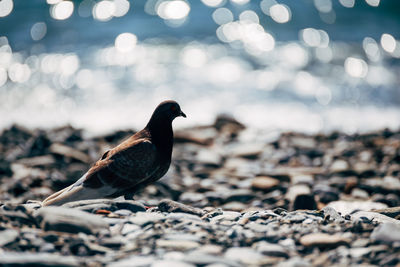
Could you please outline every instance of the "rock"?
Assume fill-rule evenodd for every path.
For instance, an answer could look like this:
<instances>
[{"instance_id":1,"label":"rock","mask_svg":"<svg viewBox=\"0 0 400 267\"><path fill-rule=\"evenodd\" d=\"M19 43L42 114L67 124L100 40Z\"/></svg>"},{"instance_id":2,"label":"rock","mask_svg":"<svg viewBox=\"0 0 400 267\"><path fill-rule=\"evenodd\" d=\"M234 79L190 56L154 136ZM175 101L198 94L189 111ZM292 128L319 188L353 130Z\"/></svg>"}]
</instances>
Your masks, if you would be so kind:
<instances>
[{"instance_id":1,"label":"rock","mask_svg":"<svg viewBox=\"0 0 400 267\"><path fill-rule=\"evenodd\" d=\"M49 149L51 153L58 155L60 155L67 158L71 158L78 161L85 163L90 163L90 159L88 155L74 148L73 148L59 143L55 143L51 145Z\"/></svg>"},{"instance_id":2,"label":"rock","mask_svg":"<svg viewBox=\"0 0 400 267\"><path fill-rule=\"evenodd\" d=\"M93 234L105 229L108 229L108 224L99 216L93 215L89 213L74 209L62 207L44 207L34 212L34 216L43 230L48 231L55 231L73 233L78 233L80 232L88 234Z\"/></svg>"},{"instance_id":3,"label":"rock","mask_svg":"<svg viewBox=\"0 0 400 267\"><path fill-rule=\"evenodd\" d=\"M212 150L207 149L203 149L199 151L196 157L196 161L201 164L213 167L219 167L221 166L222 158L219 154Z\"/></svg>"},{"instance_id":4,"label":"rock","mask_svg":"<svg viewBox=\"0 0 400 267\"><path fill-rule=\"evenodd\" d=\"M163 221L165 220L165 216L159 213L153 213L141 212L137 212L132 218L132 215L129 219L130 222L134 224L142 226L142 227L147 225L150 224L158 222Z\"/></svg>"},{"instance_id":5,"label":"rock","mask_svg":"<svg viewBox=\"0 0 400 267\"><path fill-rule=\"evenodd\" d=\"M134 255L127 258L108 264L107 267L138 267L151 266L152 263L156 261L156 259L152 256L140 256Z\"/></svg>"},{"instance_id":6,"label":"rock","mask_svg":"<svg viewBox=\"0 0 400 267\"><path fill-rule=\"evenodd\" d=\"M380 223L391 223L395 224L400 225L400 220L397 220L382 214L376 212L364 211L359 211L352 214L351 213L351 218L353 221L356 220L360 219L363 221L374 221Z\"/></svg>"},{"instance_id":7,"label":"rock","mask_svg":"<svg viewBox=\"0 0 400 267\"><path fill-rule=\"evenodd\" d=\"M327 203L338 200L339 198L339 194L338 190L325 184L319 183L321 184L316 184L313 189L314 193L315 194L316 194L320 202L325 203Z\"/></svg>"},{"instance_id":8,"label":"rock","mask_svg":"<svg viewBox=\"0 0 400 267\"><path fill-rule=\"evenodd\" d=\"M335 160L330 167L330 172L335 173L346 171L349 169L349 165L347 161L343 160Z\"/></svg>"},{"instance_id":9,"label":"rock","mask_svg":"<svg viewBox=\"0 0 400 267\"><path fill-rule=\"evenodd\" d=\"M160 248L164 248L168 249L184 251L189 250L196 248L200 246L200 244L196 242L188 240L171 240L160 239L156 240L156 246Z\"/></svg>"},{"instance_id":10,"label":"rock","mask_svg":"<svg viewBox=\"0 0 400 267\"><path fill-rule=\"evenodd\" d=\"M187 263L181 261L173 260L159 260L152 263L151 267L195 267L195 265Z\"/></svg>"},{"instance_id":11,"label":"rock","mask_svg":"<svg viewBox=\"0 0 400 267\"><path fill-rule=\"evenodd\" d=\"M13 242L17 239L19 235L18 231L11 229L5 229L7 230L0 231L0 247L2 247L8 244Z\"/></svg>"},{"instance_id":12,"label":"rock","mask_svg":"<svg viewBox=\"0 0 400 267\"><path fill-rule=\"evenodd\" d=\"M139 202L131 200L121 200L99 199L93 199L89 200L84 200L71 202L63 204L62 206L68 208L72 208L94 213L98 210L103 210L114 211L122 209L126 209L132 212L145 211L144 205Z\"/></svg>"},{"instance_id":13,"label":"rock","mask_svg":"<svg viewBox=\"0 0 400 267\"><path fill-rule=\"evenodd\" d=\"M350 242L350 240L346 238L342 237L343 236L339 234L329 235L331 234L319 233L311 233L313 234L308 234L303 236L300 238L300 242L303 246L310 247L316 246L317 247L324 248L328 248L337 247L343 245L348 245Z\"/></svg>"},{"instance_id":14,"label":"rock","mask_svg":"<svg viewBox=\"0 0 400 267\"><path fill-rule=\"evenodd\" d=\"M25 165L29 167L47 167L56 163L56 162L53 156L49 155L42 155L44 156L39 156L28 158L23 158L16 161L14 162L16 163Z\"/></svg>"},{"instance_id":15,"label":"rock","mask_svg":"<svg viewBox=\"0 0 400 267\"><path fill-rule=\"evenodd\" d=\"M222 209L232 211L240 212L244 210L249 206L245 204L237 201L232 201L234 202L229 202L223 205L222 208Z\"/></svg>"},{"instance_id":16,"label":"rock","mask_svg":"<svg viewBox=\"0 0 400 267\"><path fill-rule=\"evenodd\" d=\"M269 177L265 176L261 176L253 179L251 185L253 189L257 189L260 190L267 192L272 190L276 188L280 183L280 181L276 179Z\"/></svg>"},{"instance_id":17,"label":"rock","mask_svg":"<svg viewBox=\"0 0 400 267\"><path fill-rule=\"evenodd\" d=\"M276 257L281 257L288 258L289 256L288 252L283 247L279 245L266 242L264 241L262 241L255 244L255 246L256 250L264 255Z\"/></svg>"},{"instance_id":18,"label":"rock","mask_svg":"<svg viewBox=\"0 0 400 267\"><path fill-rule=\"evenodd\" d=\"M329 215L329 219L334 221L340 223L344 222L345 220L336 210L331 207L327 206L328 207L325 207L321 210L324 212L325 218L328 214Z\"/></svg>"},{"instance_id":19,"label":"rock","mask_svg":"<svg viewBox=\"0 0 400 267\"><path fill-rule=\"evenodd\" d=\"M382 224L375 228L371 234L370 238L377 241L386 242L400 242L400 224L388 223L382 223Z\"/></svg>"},{"instance_id":20,"label":"rock","mask_svg":"<svg viewBox=\"0 0 400 267\"><path fill-rule=\"evenodd\" d=\"M202 216L206 213L203 210L186 205L178 202L166 199L162 200L158 205L159 210L163 212L179 212L193 214L198 216Z\"/></svg>"},{"instance_id":21,"label":"rock","mask_svg":"<svg viewBox=\"0 0 400 267\"><path fill-rule=\"evenodd\" d=\"M259 156L263 151L263 146L260 146L260 144L241 144L235 146L231 148L229 152L228 152L231 157L245 158L248 159L257 159Z\"/></svg>"},{"instance_id":22,"label":"rock","mask_svg":"<svg viewBox=\"0 0 400 267\"><path fill-rule=\"evenodd\" d=\"M354 198L363 199L368 199L369 197L369 193L364 190L358 188L354 188L351 192L351 194Z\"/></svg>"},{"instance_id":23,"label":"rock","mask_svg":"<svg viewBox=\"0 0 400 267\"><path fill-rule=\"evenodd\" d=\"M290 176L291 183L294 185L301 184L312 185L314 182L314 176L310 174L294 174Z\"/></svg>"},{"instance_id":24,"label":"rock","mask_svg":"<svg viewBox=\"0 0 400 267\"><path fill-rule=\"evenodd\" d=\"M287 199L291 202L295 202L294 201L298 195L311 195L311 190L309 186L308 185L300 184L296 184L298 185L293 185L289 187L287 193L286 191L285 198Z\"/></svg>"},{"instance_id":25,"label":"rock","mask_svg":"<svg viewBox=\"0 0 400 267\"><path fill-rule=\"evenodd\" d=\"M211 221L211 222L216 223L214 222L219 222L224 220L231 221L236 221L240 218L241 214L242 213L231 211L224 211L222 215L218 215L212 218Z\"/></svg>"},{"instance_id":26,"label":"rock","mask_svg":"<svg viewBox=\"0 0 400 267\"><path fill-rule=\"evenodd\" d=\"M189 263L193 264L197 266L210 266L213 264L219 264L223 266L240 267L241 265L233 260L224 258L220 256L207 254L207 253L200 252L199 250L194 250L196 251L189 252L188 254L184 256L182 260Z\"/></svg>"},{"instance_id":27,"label":"rock","mask_svg":"<svg viewBox=\"0 0 400 267\"><path fill-rule=\"evenodd\" d=\"M307 259L303 259L299 257L293 257L285 261L280 262L275 266L280 267L311 267L312 265Z\"/></svg>"},{"instance_id":28,"label":"rock","mask_svg":"<svg viewBox=\"0 0 400 267\"><path fill-rule=\"evenodd\" d=\"M232 260L237 261L245 265L258 265L263 264L263 260L264 256L260 253L248 247L231 247L226 250L225 254L225 258Z\"/></svg>"},{"instance_id":29,"label":"rock","mask_svg":"<svg viewBox=\"0 0 400 267\"><path fill-rule=\"evenodd\" d=\"M375 209L380 209L387 208L387 205L382 203L375 202L369 201L349 201L339 200L341 201L336 201L328 203L328 207L331 207L337 211L344 215L349 214L353 212L358 210L369 211Z\"/></svg>"},{"instance_id":30,"label":"rock","mask_svg":"<svg viewBox=\"0 0 400 267\"><path fill-rule=\"evenodd\" d=\"M52 266L57 267L64 267L83 266L75 257L67 256L63 256L55 254L45 253L26 253L6 252L2 252L0 259L0 266L39 266L48 267Z\"/></svg>"},{"instance_id":31,"label":"rock","mask_svg":"<svg viewBox=\"0 0 400 267\"><path fill-rule=\"evenodd\" d=\"M390 217L395 218L400 215L400 207L390 207L392 208L378 209L374 209L371 211L376 212Z\"/></svg>"},{"instance_id":32,"label":"rock","mask_svg":"<svg viewBox=\"0 0 400 267\"><path fill-rule=\"evenodd\" d=\"M294 201L292 206L292 210L300 210L298 209L305 210L316 210L317 208L317 204L315 200L313 195L297 195Z\"/></svg>"}]
</instances>

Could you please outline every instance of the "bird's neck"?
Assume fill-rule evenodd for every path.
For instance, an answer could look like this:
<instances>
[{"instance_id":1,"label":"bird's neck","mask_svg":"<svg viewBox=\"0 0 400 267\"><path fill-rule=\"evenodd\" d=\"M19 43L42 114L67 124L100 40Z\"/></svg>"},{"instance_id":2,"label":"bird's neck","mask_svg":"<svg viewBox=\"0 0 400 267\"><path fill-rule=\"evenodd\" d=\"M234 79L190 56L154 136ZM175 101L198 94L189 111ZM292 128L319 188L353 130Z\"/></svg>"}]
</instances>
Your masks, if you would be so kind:
<instances>
[{"instance_id":1,"label":"bird's neck","mask_svg":"<svg viewBox=\"0 0 400 267\"><path fill-rule=\"evenodd\" d=\"M150 133L153 144L156 146L163 155L169 158L171 157L173 141L172 121L164 119L154 119L152 118L146 127Z\"/></svg>"}]
</instances>

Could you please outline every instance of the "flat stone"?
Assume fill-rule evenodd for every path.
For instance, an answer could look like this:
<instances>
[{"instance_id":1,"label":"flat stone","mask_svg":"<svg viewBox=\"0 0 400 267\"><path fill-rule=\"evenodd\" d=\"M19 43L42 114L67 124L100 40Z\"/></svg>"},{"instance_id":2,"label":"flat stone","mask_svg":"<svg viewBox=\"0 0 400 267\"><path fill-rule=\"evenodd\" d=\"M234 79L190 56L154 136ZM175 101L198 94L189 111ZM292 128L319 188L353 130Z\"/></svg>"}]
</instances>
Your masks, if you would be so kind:
<instances>
[{"instance_id":1,"label":"flat stone","mask_svg":"<svg viewBox=\"0 0 400 267\"><path fill-rule=\"evenodd\" d=\"M375 228L371 234L370 238L374 240L385 242L400 242L400 224L388 223L383 223Z\"/></svg>"},{"instance_id":2,"label":"flat stone","mask_svg":"<svg viewBox=\"0 0 400 267\"><path fill-rule=\"evenodd\" d=\"M263 151L263 146L259 144L255 143L256 144L248 144L244 143L246 144L240 144L230 149L229 154L232 157L238 157L250 159L256 159Z\"/></svg>"},{"instance_id":3,"label":"flat stone","mask_svg":"<svg viewBox=\"0 0 400 267\"><path fill-rule=\"evenodd\" d=\"M354 220L352 221L361 219L362 220L374 221L380 223L391 223L395 224L400 225L400 220L397 220L382 214L376 212L366 211L359 211L352 214L351 215L351 219Z\"/></svg>"},{"instance_id":4,"label":"flat stone","mask_svg":"<svg viewBox=\"0 0 400 267\"><path fill-rule=\"evenodd\" d=\"M400 207L390 207L392 208L377 209L371 210L374 212L376 212L390 217L394 218L400 215Z\"/></svg>"},{"instance_id":5,"label":"flat stone","mask_svg":"<svg viewBox=\"0 0 400 267\"><path fill-rule=\"evenodd\" d=\"M121 209L126 209L132 212L144 211L146 210L143 204L137 201L129 200L122 200L100 199L92 199L90 200L84 200L71 202L63 204L62 207L73 208L93 213L98 210L102 209L111 211L115 211Z\"/></svg>"},{"instance_id":6,"label":"flat stone","mask_svg":"<svg viewBox=\"0 0 400 267\"><path fill-rule=\"evenodd\" d=\"M43 230L48 231L57 231L62 232L77 233L82 232L87 234L91 234L96 233L104 229L108 229L108 225L101 216L94 215L80 210L67 208L63 207L50 207L41 208L34 212L34 216L40 225Z\"/></svg>"},{"instance_id":7,"label":"flat stone","mask_svg":"<svg viewBox=\"0 0 400 267\"><path fill-rule=\"evenodd\" d=\"M345 171L349 169L349 165L347 161L343 160L335 160L330 167L330 171L333 172L340 172Z\"/></svg>"},{"instance_id":8,"label":"flat stone","mask_svg":"<svg viewBox=\"0 0 400 267\"><path fill-rule=\"evenodd\" d=\"M160 239L156 240L156 246L160 248L164 248L169 249L184 251L189 250L196 248L200 246L200 244L196 242L188 240L171 240Z\"/></svg>"},{"instance_id":9,"label":"flat stone","mask_svg":"<svg viewBox=\"0 0 400 267\"><path fill-rule=\"evenodd\" d=\"M248 265L258 265L263 263L263 260L264 256L260 253L251 248L247 247L231 247L226 250L225 254L225 258L229 259L230 260L238 261L243 264Z\"/></svg>"},{"instance_id":10,"label":"flat stone","mask_svg":"<svg viewBox=\"0 0 400 267\"><path fill-rule=\"evenodd\" d=\"M57 154L62 156L70 158L86 163L90 163L90 157L86 154L74 148L64 145L60 143L55 143L51 145L49 149L53 154Z\"/></svg>"},{"instance_id":11,"label":"flat stone","mask_svg":"<svg viewBox=\"0 0 400 267\"><path fill-rule=\"evenodd\" d=\"M107 267L145 267L149 266L154 262L156 261L154 257L152 256L139 256L135 255L130 257L108 264Z\"/></svg>"},{"instance_id":12,"label":"flat stone","mask_svg":"<svg viewBox=\"0 0 400 267\"><path fill-rule=\"evenodd\" d=\"M312 185L314 182L314 176L311 174L293 174L289 176L292 184L294 185L299 184L303 184Z\"/></svg>"},{"instance_id":13,"label":"flat stone","mask_svg":"<svg viewBox=\"0 0 400 267\"><path fill-rule=\"evenodd\" d=\"M57 163L52 155L42 155L44 156L39 156L28 158L23 158L16 161L15 162L15 163L22 164L29 167L44 167L49 166L55 163Z\"/></svg>"},{"instance_id":14,"label":"flat stone","mask_svg":"<svg viewBox=\"0 0 400 267\"><path fill-rule=\"evenodd\" d=\"M7 230L0 231L0 247L2 247L10 243L11 243L16 240L19 235L18 231L17 231L13 229L5 229Z\"/></svg>"},{"instance_id":15,"label":"flat stone","mask_svg":"<svg viewBox=\"0 0 400 267\"><path fill-rule=\"evenodd\" d=\"M174 201L166 199L162 200L158 205L159 210L163 212L177 212L193 214L199 216L205 215L205 211L202 210L197 208L193 207Z\"/></svg>"},{"instance_id":16,"label":"flat stone","mask_svg":"<svg viewBox=\"0 0 400 267\"><path fill-rule=\"evenodd\" d=\"M128 219L134 224L138 224L136 225L144 226L148 224L157 222L162 221L164 221L166 217L163 215L159 213L152 213L142 212L138 212L134 215L136 216L132 216Z\"/></svg>"},{"instance_id":17,"label":"flat stone","mask_svg":"<svg viewBox=\"0 0 400 267\"><path fill-rule=\"evenodd\" d=\"M195 267L195 265L187 263L181 261L173 260L158 260L151 264L151 267Z\"/></svg>"},{"instance_id":18,"label":"flat stone","mask_svg":"<svg viewBox=\"0 0 400 267\"><path fill-rule=\"evenodd\" d=\"M326 206L328 207L325 207L321 210L323 211L325 216L328 215L329 215L330 219L336 222L340 223L345 221L343 217L334 209L332 207Z\"/></svg>"},{"instance_id":19,"label":"flat stone","mask_svg":"<svg viewBox=\"0 0 400 267\"><path fill-rule=\"evenodd\" d=\"M375 209L382 209L387 208L387 205L383 203L378 202L366 201L348 201L341 200L337 201L334 201L329 203L327 206L332 208L339 212L343 215L349 214L357 210L368 211Z\"/></svg>"},{"instance_id":20,"label":"flat stone","mask_svg":"<svg viewBox=\"0 0 400 267\"><path fill-rule=\"evenodd\" d=\"M46 253L30 253L2 252L0 258L0 266L29 266L52 267L50 266L59 267L64 267L83 266L75 257L69 256L63 256L54 254Z\"/></svg>"},{"instance_id":21,"label":"flat stone","mask_svg":"<svg viewBox=\"0 0 400 267\"><path fill-rule=\"evenodd\" d=\"M256 250L264 255L276 257L282 257L287 258L290 256L289 255L286 249L279 245L270 243L263 241L261 241L255 244Z\"/></svg>"},{"instance_id":22,"label":"flat stone","mask_svg":"<svg viewBox=\"0 0 400 267\"><path fill-rule=\"evenodd\" d=\"M196 161L201 164L213 166L218 167L221 165L222 159L221 155L220 155L214 151L209 149L203 149L198 152L196 157Z\"/></svg>"},{"instance_id":23,"label":"flat stone","mask_svg":"<svg viewBox=\"0 0 400 267\"><path fill-rule=\"evenodd\" d=\"M182 260L186 262L194 264L197 266L209 266L212 264L222 264L223 266L240 267L241 265L235 261L230 259L224 258L220 256L216 255L212 255L196 250L195 251L189 252Z\"/></svg>"},{"instance_id":24,"label":"flat stone","mask_svg":"<svg viewBox=\"0 0 400 267\"><path fill-rule=\"evenodd\" d=\"M253 189L256 189L268 192L276 188L280 183L280 181L274 178L266 176L262 176L258 177L255 177L252 181L251 185Z\"/></svg>"},{"instance_id":25,"label":"flat stone","mask_svg":"<svg viewBox=\"0 0 400 267\"><path fill-rule=\"evenodd\" d=\"M300 239L300 243L306 247L310 247L315 246L323 248L328 247L336 247L342 245L348 245L350 242L350 240L341 236L340 234L336 234L332 235L323 233L311 233L313 234L308 234L301 237Z\"/></svg>"},{"instance_id":26,"label":"flat stone","mask_svg":"<svg viewBox=\"0 0 400 267\"><path fill-rule=\"evenodd\" d=\"M241 213L232 211L224 211L223 214L219 215L216 216L211 219L211 222L219 222L224 220L231 221L237 221L241 215Z\"/></svg>"}]
</instances>

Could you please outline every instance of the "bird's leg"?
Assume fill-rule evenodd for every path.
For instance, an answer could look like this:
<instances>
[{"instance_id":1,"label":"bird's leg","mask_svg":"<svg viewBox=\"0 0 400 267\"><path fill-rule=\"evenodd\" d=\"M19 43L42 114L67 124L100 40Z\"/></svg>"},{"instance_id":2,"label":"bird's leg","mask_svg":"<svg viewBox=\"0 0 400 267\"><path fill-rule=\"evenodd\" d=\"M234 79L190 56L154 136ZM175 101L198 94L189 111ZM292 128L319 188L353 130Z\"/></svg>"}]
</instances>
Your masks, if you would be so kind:
<instances>
[{"instance_id":1,"label":"bird's leg","mask_svg":"<svg viewBox=\"0 0 400 267\"><path fill-rule=\"evenodd\" d=\"M127 200L134 200L134 193L133 192L129 192L129 193L124 194L124 199Z\"/></svg>"}]
</instances>

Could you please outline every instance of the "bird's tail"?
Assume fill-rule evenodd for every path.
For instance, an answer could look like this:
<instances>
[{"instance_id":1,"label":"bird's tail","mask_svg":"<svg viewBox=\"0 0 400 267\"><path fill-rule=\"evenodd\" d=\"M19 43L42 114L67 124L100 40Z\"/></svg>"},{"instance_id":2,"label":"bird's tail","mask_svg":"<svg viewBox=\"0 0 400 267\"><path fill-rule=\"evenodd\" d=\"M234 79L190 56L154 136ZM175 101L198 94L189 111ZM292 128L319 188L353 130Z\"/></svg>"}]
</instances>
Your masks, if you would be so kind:
<instances>
[{"instance_id":1,"label":"bird's tail","mask_svg":"<svg viewBox=\"0 0 400 267\"><path fill-rule=\"evenodd\" d=\"M97 190L85 187L83 183L85 176L84 176L73 184L53 194L48 197L42 202L42 206L52 206L50 205L59 206L68 202L81 200L101 198L103 194Z\"/></svg>"}]
</instances>

